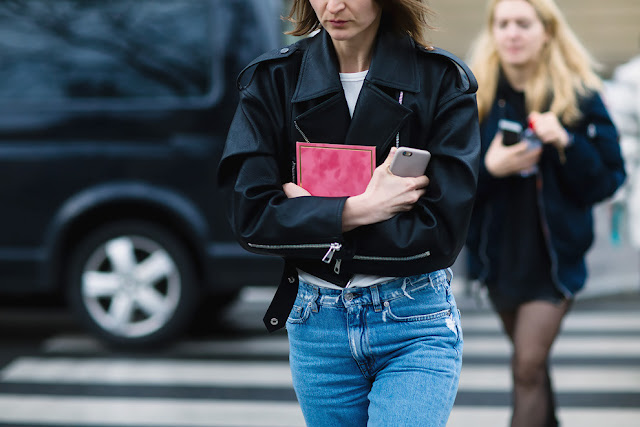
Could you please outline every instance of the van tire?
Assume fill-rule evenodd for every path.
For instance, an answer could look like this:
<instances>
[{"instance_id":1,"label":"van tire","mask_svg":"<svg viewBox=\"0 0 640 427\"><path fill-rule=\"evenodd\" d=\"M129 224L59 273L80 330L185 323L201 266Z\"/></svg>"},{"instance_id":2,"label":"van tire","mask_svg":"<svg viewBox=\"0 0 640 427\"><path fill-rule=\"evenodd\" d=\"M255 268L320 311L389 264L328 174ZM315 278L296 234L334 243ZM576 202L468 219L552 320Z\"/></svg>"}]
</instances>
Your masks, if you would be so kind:
<instances>
[{"instance_id":1,"label":"van tire","mask_svg":"<svg viewBox=\"0 0 640 427\"><path fill-rule=\"evenodd\" d=\"M131 349L165 344L185 330L192 318L200 290L194 264L186 247L174 234L159 226L149 222L131 220L110 223L88 233L71 251L67 292L69 303L82 323L106 343L113 346Z\"/></svg>"}]
</instances>

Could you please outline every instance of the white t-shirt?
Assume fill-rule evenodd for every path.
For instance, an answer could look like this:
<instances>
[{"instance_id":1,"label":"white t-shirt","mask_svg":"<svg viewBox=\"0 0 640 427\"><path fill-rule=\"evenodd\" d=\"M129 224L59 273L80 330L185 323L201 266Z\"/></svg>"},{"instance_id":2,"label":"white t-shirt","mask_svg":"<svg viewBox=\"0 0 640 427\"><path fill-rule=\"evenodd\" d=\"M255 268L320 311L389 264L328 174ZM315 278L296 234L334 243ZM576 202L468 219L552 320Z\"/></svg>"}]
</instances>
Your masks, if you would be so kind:
<instances>
[{"instance_id":1,"label":"white t-shirt","mask_svg":"<svg viewBox=\"0 0 640 427\"><path fill-rule=\"evenodd\" d=\"M353 117L354 110L362 87L368 71L369 70L353 73L340 73L340 78L348 105L351 117Z\"/></svg>"},{"instance_id":2,"label":"white t-shirt","mask_svg":"<svg viewBox=\"0 0 640 427\"><path fill-rule=\"evenodd\" d=\"M368 71L369 70L353 73L340 73L340 78L343 88L351 117L352 117L357 103L358 98ZM372 275L355 274L347 285L346 288L357 287L366 287L385 282L394 279L394 277L387 277ZM341 290L343 288L298 269L299 278L303 281L321 287Z\"/></svg>"}]
</instances>

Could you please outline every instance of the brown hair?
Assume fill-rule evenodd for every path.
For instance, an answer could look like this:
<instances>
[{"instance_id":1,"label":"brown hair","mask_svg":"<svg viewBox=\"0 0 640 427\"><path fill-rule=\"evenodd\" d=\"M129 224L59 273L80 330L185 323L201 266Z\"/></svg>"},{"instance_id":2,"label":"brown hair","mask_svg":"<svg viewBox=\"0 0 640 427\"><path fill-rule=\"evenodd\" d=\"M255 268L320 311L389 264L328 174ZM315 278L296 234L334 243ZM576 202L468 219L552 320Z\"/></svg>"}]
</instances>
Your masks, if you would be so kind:
<instances>
[{"instance_id":1,"label":"brown hair","mask_svg":"<svg viewBox=\"0 0 640 427\"><path fill-rule=\"evenodd\" d=\"M383 13L383 21L388 23L393 31L409 35L419 44L427 48L431 49L432 47L426 38L427 31L436 29L429 22L435 13L432 9L427 6L424 0L374 0L381 6ZM284 18L294 24L294 29L285 33L294 36L304 36L321 27L321 25L309 1L310 0L294 0L289 15Z\"/></svg>"}]
</instances>

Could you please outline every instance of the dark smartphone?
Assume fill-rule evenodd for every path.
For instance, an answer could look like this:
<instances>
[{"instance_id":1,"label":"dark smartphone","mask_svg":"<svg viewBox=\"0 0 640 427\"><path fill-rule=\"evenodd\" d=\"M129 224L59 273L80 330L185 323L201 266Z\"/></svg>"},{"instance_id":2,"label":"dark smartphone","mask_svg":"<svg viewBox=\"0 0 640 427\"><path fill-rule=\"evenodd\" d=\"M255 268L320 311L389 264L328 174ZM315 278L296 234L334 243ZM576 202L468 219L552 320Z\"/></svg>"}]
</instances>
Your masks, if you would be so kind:
<instances>
[{"instance_id":1,"label":"dark smartphone","mask_svg":"<svg viewBox=\"0 0 640 427\"><path fill-rule=\"evenodd\" d=\"M519 142L521 138L522 126L520 123L511 120L501 119L498 123L498 129L502 132L503 136L503 143L505 146L509 146Z\"/></svg>"}]
</instances>

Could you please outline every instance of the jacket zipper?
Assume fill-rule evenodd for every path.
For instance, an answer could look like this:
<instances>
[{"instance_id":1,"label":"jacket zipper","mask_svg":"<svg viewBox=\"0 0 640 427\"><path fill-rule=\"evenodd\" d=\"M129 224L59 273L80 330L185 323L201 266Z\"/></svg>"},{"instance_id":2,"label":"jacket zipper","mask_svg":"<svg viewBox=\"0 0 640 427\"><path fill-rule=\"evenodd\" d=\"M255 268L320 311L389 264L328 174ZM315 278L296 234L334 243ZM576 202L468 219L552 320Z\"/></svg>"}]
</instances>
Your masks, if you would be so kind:
<instances>
[{"instance_id":1,"label":"jacket zipper","mask_svg":"<svg viewBox=\"0 0 640 427\"><path fill-rule=\"evenodd\" d=\"M354 255L353 260L369 261L383 261L392 262L411 261L419 259L425 258L431 255L429 250L425 252L420 254L406 257L394 257L374 256ZM337 259L334 267L334 271L337 275L340 273L341 263L342 259Z\"/></svg>"},{"instance_id":2,"label":"jacket zipper","mask_svg":"<svg viewBox=\"0 0 640 427\"><path fill-rule=\"evenodd\" d=\"M305 142L310 143L310 142L304 133L299 126L296 120L293 121L295 127L299 132L302 136L304 138Z\"/></svg>"},{"instance_id":3,"label":"jacket zipper","mask_svg":"<svg viewBox=\"0 0 640 427\"><path fill-rule=\"evenodd\" d=\"M395 257L373 256L356 255L352 258L355 260L374 261L410 261L425 258L431 255L430 251L427 251L420 254L404 257Z\"/></svg>"},{"instance_id":4,"label":"jacket zipper","mask_svg":"<svg viewBox=\"0 0 640 427\"><path fill-rule=\"evenodd\" d=\"M335 253L336 252L341 250L342 246L341 244L336 242L337 243L331 243L328 251L322 259L323 262L329 264L331 261Z\"/></svg>"},{"instance_id":5,"label":"jacket zipper","mask_svg":"<svg viewBox=\"0 0 640 427\"><path fill-rule=\"evenodd\" d=\"M336 242L328 244L288 244L272 245L258 244L248 243L248 246L258 249L274 250L289 249L319 249L328 248L327 252L322 259L323 262L329 264L334 256L335 252L340 251L342 247L342 244Z\"/></svg>"},{"instance_id":6,"label":"jacket zipper","mask_svg":"<svg viewBox=\"0 0 640 427\"><path fill-rule=\"evenodd\" d=\"M291 169L292 177L292 182L298 184L297 179L297 168L296 157L294 154L294 158L292 162L292 171ZM310 143L310 142L295 120L293 122L295 127L302 136L305 141L305 142Z\"/></svg>"}]
</instances>

